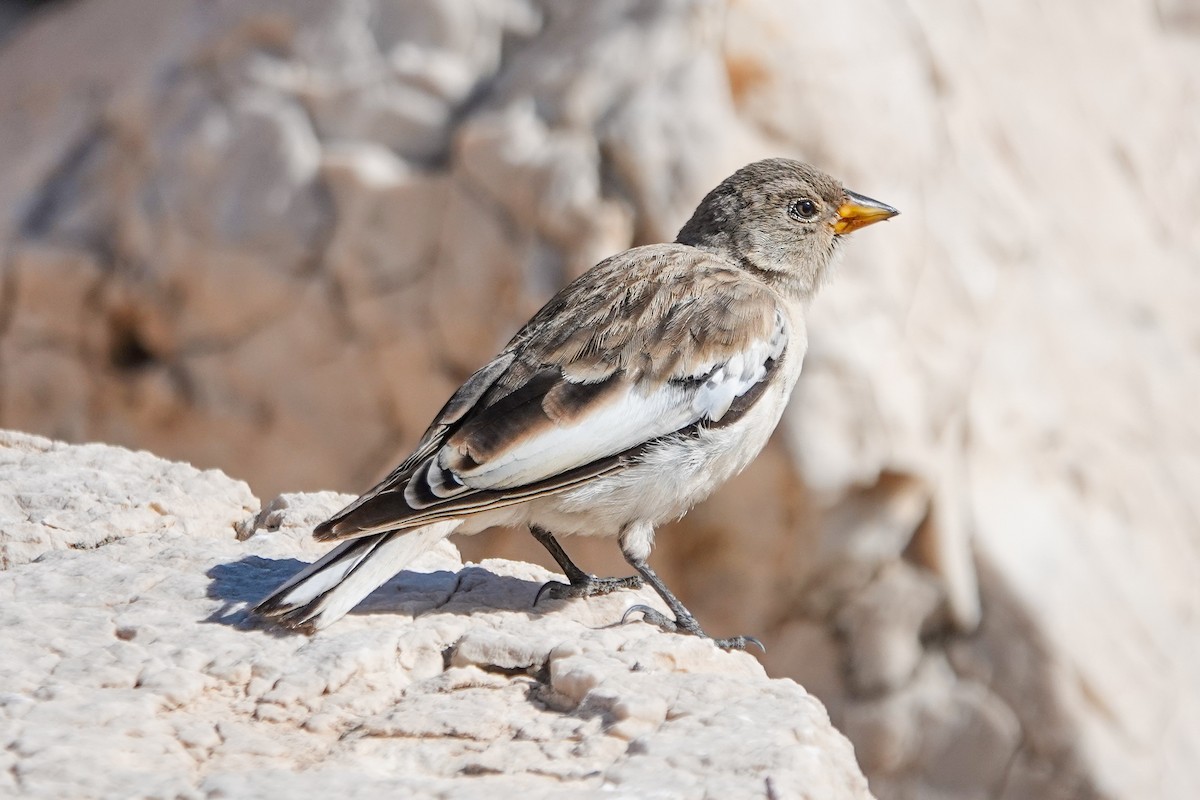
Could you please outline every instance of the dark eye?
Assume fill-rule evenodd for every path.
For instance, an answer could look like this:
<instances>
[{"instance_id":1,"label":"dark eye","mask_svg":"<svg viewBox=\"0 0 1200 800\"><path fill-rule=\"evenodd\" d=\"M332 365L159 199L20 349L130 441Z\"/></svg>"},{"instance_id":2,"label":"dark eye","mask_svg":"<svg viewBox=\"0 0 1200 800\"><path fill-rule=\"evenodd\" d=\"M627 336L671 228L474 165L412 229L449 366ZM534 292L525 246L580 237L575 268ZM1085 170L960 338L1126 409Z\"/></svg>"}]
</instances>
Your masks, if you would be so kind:
<instances>
[{"instance_id":1,"label":"dark eye","mask_svg":"<svg viewBox=\"0 0 1200 800\"><path fill-rule=\"evenodd\" d=\"M806 198L793 201L788 208L788 212L790 216L798 220L805 221L809 221L815 218L818 212L818 208L815 202Z\"/></svg>"}]
</instances>

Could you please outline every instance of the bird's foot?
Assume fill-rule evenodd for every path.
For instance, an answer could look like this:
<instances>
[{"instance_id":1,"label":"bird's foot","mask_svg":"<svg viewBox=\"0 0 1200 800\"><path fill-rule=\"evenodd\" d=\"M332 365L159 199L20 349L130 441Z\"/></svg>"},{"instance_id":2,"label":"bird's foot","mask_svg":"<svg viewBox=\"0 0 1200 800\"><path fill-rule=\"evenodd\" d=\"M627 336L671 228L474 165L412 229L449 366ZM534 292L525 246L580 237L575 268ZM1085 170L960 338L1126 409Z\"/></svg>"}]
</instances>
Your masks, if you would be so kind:
<instances>
[{"instance_id":1,"label":"bird's foot","mask_svg":"<svg viewBox=\"0 0 1200 800\"><path fill-rule=\"evenodd\" d=\"M689 614L672 619L652 607L638 604L629 608L622 617L621 624L629 622L631 614L641 613L643 621L653 625L666 632L679 633L712 639L702 629L696 619ZM756 645L764 654L767 650L759 639L748 636L736 636L728 638L711 640L720 648L727 650L745 650L749 644Z\"/></svg>"},{"instance_id":2,"label":"bird's foot","mask_svg":"<svg viewBox=\"0 0 1200 800\"><path fill-rule=\"evenodd\" d=\"M533 605L537 605L543 597L553 600L571 599L605 595L623 589L639 589L643 584L641 576L632 576L621 578L599 578L589 575L584 575L567 583L552 581L543 584L536 594Z\"/></svg>"}]
</instances>

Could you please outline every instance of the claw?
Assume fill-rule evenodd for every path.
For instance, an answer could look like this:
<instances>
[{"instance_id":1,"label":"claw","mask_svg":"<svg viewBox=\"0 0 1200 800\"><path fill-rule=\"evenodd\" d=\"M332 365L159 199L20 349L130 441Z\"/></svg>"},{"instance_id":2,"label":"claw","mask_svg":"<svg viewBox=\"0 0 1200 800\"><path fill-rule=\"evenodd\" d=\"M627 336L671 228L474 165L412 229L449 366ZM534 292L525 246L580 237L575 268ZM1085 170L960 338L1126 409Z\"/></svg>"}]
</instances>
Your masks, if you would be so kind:
<instances>
[{"instance_id":1,"label":"claw","mask_svg":"<svg viewBox=\"0 0 1200 800\"><path fill-rule=\"evenodd\" d=\"M655 609L646 605L638 604L627 609L621 619L620 624L627 624L630 620L630 615L634 613L641 613L643 621L656 626L665 632L690 634L705 638L711 638L700 629L698 625L686 625L677 620L673 620ZM711 640L720 648L726 650L740 650L744 651L749 644L756 645L765 655L766 651L765 645L758 639L750 636L738 636L725 639L715 639Z\"/></svg>"},{"instance_id":2,"label":"claw","mask_svg":"<svg viewBox=\"0 0 1200 800\"><path fill-rule=\"evenodd\" d=\"M752 644L757 646L764 655L766 651L765 645L757 638L750 636L737 636L726 639L714 640L715 644L722 649L729 650L738 650L745 651L748 645Z\"/></svg>"},{"instance_id":3,"label":"claw","mask_svg":"<svg viewBox=\"0 0 1200 800\"><path fill-rule=\"evenodd\" d=\"M621 624L626 624L629 620L630 615L636 612L640 612L643 616L643 621L649 624L656 626L665 631L670 632L677 630L677 626L675 622L657 610L649 606L642 604L638 604L632 606L626 610L621 619Z\"/></svg>"},{"instance_id":4,"label":"claw","mask_svg":"<svg viewBox=\"0 0 1200 800\"><path fill-rule=\"evenodd\" d=\"M556 587L562 587L562 589L570 589L569 584L565 584L557 581L550 581L543 584L538 590L532 604L536 608L543 595L550 591L555 593L551 595L551 599L562 599L558 594L560 590Z\"/></svg>"},{"instance_id":5,"label":"claw","mask_svg":"<svg viewBox=\"0 0 1200 800\"><path fill-rule=\"evenodd\" d=\"M605 595L621 589L637 589L642 587L642 580L638 575L622 578L601 578L589 577L569 584L556 581L547 582L540 587L533 601L535 607L544 595L556 600L571 599Z\"/></svg>"}]
</instances>

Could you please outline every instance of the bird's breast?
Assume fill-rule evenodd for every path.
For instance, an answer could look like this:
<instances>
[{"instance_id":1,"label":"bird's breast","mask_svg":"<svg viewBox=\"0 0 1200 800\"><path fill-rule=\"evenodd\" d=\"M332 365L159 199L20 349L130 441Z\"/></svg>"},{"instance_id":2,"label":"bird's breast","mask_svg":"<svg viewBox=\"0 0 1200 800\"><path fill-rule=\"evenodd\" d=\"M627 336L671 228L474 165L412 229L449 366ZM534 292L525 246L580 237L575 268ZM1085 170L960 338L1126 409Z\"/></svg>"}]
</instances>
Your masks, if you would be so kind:
<instances>
[{"instance_id":1,"label":"bird's breast","mask_svg":"<svg viewBox=\"0 0 1200 800\"><path fill-rule=\"evenodd\" d=\"M644 522L655 526L678 518L747 466L761 451L778 423L796 381L803 353L802 338L797 349L790 346L778 370L771 376L771 384L751 409L730 425L704 426L664 437L647 445L630 467L613 474L602 476L567 492L533 501L528 509L528 521L561 534L616 536L632 522Z\"/></svg>"}]
</instances>

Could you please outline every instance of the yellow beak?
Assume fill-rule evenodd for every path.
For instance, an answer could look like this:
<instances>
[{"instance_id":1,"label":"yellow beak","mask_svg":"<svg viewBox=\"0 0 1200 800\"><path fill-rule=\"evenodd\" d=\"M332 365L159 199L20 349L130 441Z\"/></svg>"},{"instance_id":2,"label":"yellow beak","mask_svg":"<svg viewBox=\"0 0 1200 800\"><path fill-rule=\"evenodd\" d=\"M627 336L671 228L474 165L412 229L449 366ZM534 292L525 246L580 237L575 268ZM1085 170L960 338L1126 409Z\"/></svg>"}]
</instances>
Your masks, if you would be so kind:
<instances>
[{"instance_id":1,"label":"yellow beak","mask_svg":"<svg viewBox=\"0 0 1200 800\"><path fill-rule=\"evenodd\" d=\"M851 191L846 191L847 199L837 210L838 219L834 224L835 234L845 234L874 223L894 217L900 213L897 209L878 201Z\"/></svg>"}]
</instances>

